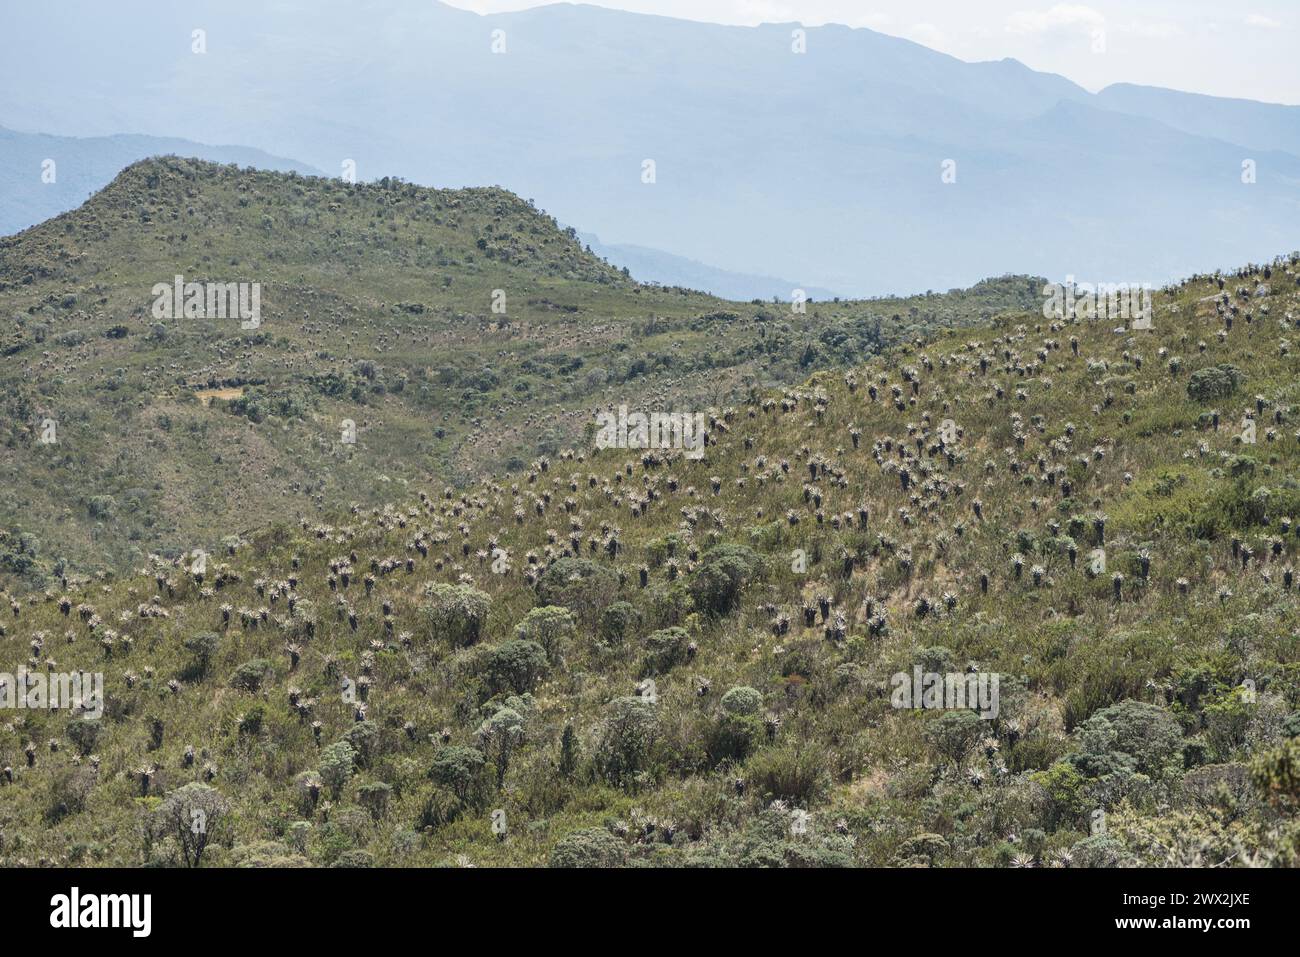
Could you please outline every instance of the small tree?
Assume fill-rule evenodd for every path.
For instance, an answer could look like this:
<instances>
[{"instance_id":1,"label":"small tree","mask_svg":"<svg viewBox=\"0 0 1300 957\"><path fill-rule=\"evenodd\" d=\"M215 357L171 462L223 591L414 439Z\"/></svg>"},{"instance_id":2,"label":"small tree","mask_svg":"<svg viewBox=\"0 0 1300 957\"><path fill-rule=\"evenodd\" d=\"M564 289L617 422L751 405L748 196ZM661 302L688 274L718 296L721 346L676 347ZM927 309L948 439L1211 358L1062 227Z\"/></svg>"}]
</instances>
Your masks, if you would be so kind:
<instances>
[{"instance_id":1,"label":"small tree","mask_svg":"<svg viewBox=\"0 0 1300 957\"><path fill-rule=\"evenodd\" d=\"M563 642L571 638L576 632L576 619L570 610L561 606L548 605L531 609L523 619L515 627L515 635L517 639L534 641L542 646L550 660L554 660Z\"/></svg>"},{"instance_id":2,"label":"small tree","mask_svg":"<svg viewBox=\"0 0 1300 957\"><path fill-rule=\"evenodd\" d=\"M338 741L324 748L321 753L319 768L320 779L330 788L333 797L336 801L353 772L357 752L348 741Z\"/></svg>"},{"instance_id":3,"label":"small tree","mask_svg":"<svg viewBox=\"0 0 1300 957\"><path fill-rule=\"evenodd\" d=\"M531 692L547 669L547 654L542 645L533 640L510 640L491 651L487 664L489 680L495 692L510 690L517 694L523 694Z\"/></svg>"},{"instance_id":4,"label":"small tree","mask_svg":"<svg viewBox=\"0 0 1300 957\"><path fill-rule=\"evenodd\" d=\"M760 563L757 553L745 546L728 544L715 547L704 554L702 562L691 583L691 591L697 607L702 611L718 615L725 615L738 605L742 590L759 571Z\"/></svg>"},{"instance_id":5,"label":"small tree","mask_svg":"<svg viewBox=\"0 0 1300 957\"><path fill-rule=\"evenodd\" d=\"M553 868L606 868L621 866L626 861L626 845L604 828L590 828L572 832L560 840L552 851L548 865Z\"/></svg>"},{"instance_id":6,"label":"small tree","mask_svg":"<svg viewBox=\"0 0 1300 957\"><path fill-rule=\"evenodd\" d=\"M207 632L194 635L184 640L184 647L195 657L189 672L197 681L206 678L210 670L212 660L218 651L220 643L220 636L215 633Z\"/></svg>"},{"instance_id":7,"label":"small tree","mask_svg":"<svg viewBox=\"0 0 1300 957\"><path fill-rule=\"evenodd\" d=\"M448 746L440 749L435 756L430 772L430 777L437 783L450 790L462 805L470 803L486 760L482 751L477 748L461 746Z\"/></svg>"},{"instance_id":8,"label":"small tree","mask_svg":"<svg viewBox=\"0 0 1300 957\"><path fill-rule=\"evenodd\" d=\"M944 711L945 712L926 726L925 737L947 762L954 767L960 767L982 734L984 726L981 720L974 712L967 710Z\"/></svg>"},{"instance_id":9,"label":"small tree","mask_svg":"<svg viewBox=\"0 0 1300 957\"><path fill-rule=\"evenodd\" d=\"M187 867L198 868L215 830L229 810L229 803L214 787L198 782L191 782L172 792L155 811L155 819L163 833L175 836Z\"/></svg>"},{"instance_id":10,"label":"small tree","mask_svg":"<svg viewBox=\"0 0 1300 957\"><path fill-rule=\"evenodd\" d=\"M426 598L419 608L420 617L425 626L425 636L430 639L446 638L454 647L467 646L479 640L489 612L491 601L488 595L465 584L451 585L440 583L433 583L426 587Z\"/></svg>"},{"instance_id":11,"label":"small tree","mask_svg":"<svg viewBox=\"0 0 1300 957\"><path fill-rule=\"evenodd\" d=\"M480 725L477 733L485 751L493 761L497 769L497 786L502 787L509 762L514 750L524 735L523 719L519 712L511 708L502 708Z\"/></svg>"},{"instance_id":12,"label":"small tree","mask_svg":"<svg viewBox=\"0 0 1300 957\"><path fill-rule=\"evenodd\" d=\"M658 717L655 704L646 698L629 696L614 699L609 704L596 754L596 762L599 773L615 786L629 787L635 784L638 776L649 767L659 735Z\"/></svg>"}]
</instances>

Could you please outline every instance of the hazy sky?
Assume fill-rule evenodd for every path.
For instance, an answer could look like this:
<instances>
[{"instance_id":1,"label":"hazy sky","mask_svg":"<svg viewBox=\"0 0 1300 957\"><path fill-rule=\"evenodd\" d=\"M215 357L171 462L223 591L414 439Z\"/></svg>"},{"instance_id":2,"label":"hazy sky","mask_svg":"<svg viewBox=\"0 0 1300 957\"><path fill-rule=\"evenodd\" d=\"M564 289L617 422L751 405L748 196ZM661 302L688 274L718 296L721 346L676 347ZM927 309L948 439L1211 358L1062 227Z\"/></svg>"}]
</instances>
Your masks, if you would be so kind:
<instances>
[{"instance_id":1,"label":"hazy sky","mask_svg":"<svg viewBox=\"0 0 1300 957\"><path fill-rule=\"evenodd\" d=\"M730 24L801 21L805 26L834 22L905 37L968 61L1013 57L1038 70L1059 73L1094 91L1113 82L1129 82L1213 94L1300 105L1300 4L1293 0L1095 0L1056 3L1045 0L594 0L599 6ZM545 5L545 0L448 0L452 5L484 14Z\"/></svg>"}]
</instances>

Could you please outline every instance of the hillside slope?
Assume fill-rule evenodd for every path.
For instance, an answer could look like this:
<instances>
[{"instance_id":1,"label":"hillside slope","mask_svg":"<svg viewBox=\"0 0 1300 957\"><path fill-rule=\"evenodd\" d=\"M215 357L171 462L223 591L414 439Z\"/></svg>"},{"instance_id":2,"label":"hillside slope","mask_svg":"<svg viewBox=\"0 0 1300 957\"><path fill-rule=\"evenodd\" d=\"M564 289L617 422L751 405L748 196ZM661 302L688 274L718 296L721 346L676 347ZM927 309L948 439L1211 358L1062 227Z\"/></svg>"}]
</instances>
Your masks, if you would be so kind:
<instances>
[{"instance_id":1,"label":"hillside slope","mask_svg":"<svg viewBox=\"0 0 1300 957\"><path fill-rule=\"evenodd\" d=\"M35 671L102 670L108 693L99 722L33 710L14 712L0 729L0 863L179 864L184 863L260 865L657 864L995 866L1296 865L1300 682L1295 554L1300 547L1300 360L1295 347L1300 255L1224 277L1199 277L1156 297L1152 330L1028 314L898 347L847 374L821 372L799 387L711 411L703 458L572 445L514 475L459 491L426 483L381 506L322 516L308 510L235 541L203 566L160 561L113 585L76 586L13 602L0 651ZM892 676L914 672L1000 677L995 714L899 707Z\"/></svg>"},{"instance_id":2,"label":"hillside slope","mask_svg":"<svg viewBox=\"0 0 1300 957\"><path fill-rule=\"evenodd\" d=\"M273 156L256 149L237 146L216 146L173 138L123 134L94 137L69 137L19 132L0 127L0 235L10 235L76 207L111 181L125 166L151 156L174 155L194 157L216 163L232 163L264 169L320 175L321 171L295 161Z\"/></svg>"},{"instance_id":3,"label":"hillside slope","mask_svg":"<svg viewBox=\"0 0 1300 957\"><path fill-rule=\"evenodd\" d=\"M387 180L365 185L165 158L136 163L80 208L0 243L0 313L13 321L0 349L5 412L0 429L0 525L9 535L0 553L0 576L20 574L39 586L50 574L86 574L136 565L148 553L219 547L219 536L264 524L288 511L381 502L397 487L434 476L449 483L514 467L575 440L596 407L663 402L690 409L729 401L755 385L790 382L935 327L969 323L1036 301L1041 282L1013 276L942 296L811 305L800 315L787 306L730 303L680 289L641 286L582 248L572 233L522 199L500 189L438 191ZM178 274L188 283L240 283L259 284L260 324L253 329L232 318L155 314L156 286L171 290ZM42 444L45 421L54 422L56 443Z\"/></svg>"}]
</instances>

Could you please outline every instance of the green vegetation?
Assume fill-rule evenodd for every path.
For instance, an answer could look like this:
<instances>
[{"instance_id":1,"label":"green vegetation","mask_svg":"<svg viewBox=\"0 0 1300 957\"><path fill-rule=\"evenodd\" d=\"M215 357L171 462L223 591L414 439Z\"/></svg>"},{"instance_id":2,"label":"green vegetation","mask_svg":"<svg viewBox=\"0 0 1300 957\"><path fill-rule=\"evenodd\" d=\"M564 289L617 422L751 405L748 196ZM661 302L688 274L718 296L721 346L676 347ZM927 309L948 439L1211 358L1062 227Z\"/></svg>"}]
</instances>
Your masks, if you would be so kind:
<instances>
[{"instance_id":1,"label":"green vegetation","mask_svg":"<svg viewBox=\"0 0 1300 957\"><path fill-rule=\"evenodd\" d=\"M895 345L847 370L822 369L788 389L755 388L710 410L702 459L673 450L598 450L580 436L513 472L458 486L443 475L403 486L368 480L383 502L333 508L274 501L280 520L255 527L211 525L217 548L199 571L187 556L154 555L136 572L11 595L0 660L38 672L103 671L104 716L92 724L61 710L0 712L0 863L180 866L550 865L555 866L1294 866L1300 862L1296 735L1300 730L1300 601L1293 568L1300 543L1300 405L1294 349L1298 255L1221 277L1199 277L1156 295L1152 330L1116 334L1107 321L1050 321L1030 312ZM914 671L1000 680L997 713L893 707L891 680ZM1187 383L1203 369L1231 367L1245 377L1212 416ZM177 830L197 809L207 830ZM13 538L14 560L41 549Z\"/></svg>"},{"instance_id":2,"label":"green vegetation","mask_svg":"<svg viewBox=\"0 0 1300 957\"><path fill-rule=\"evenodd\" d=\"M683 289L641 286L590 253L534 206L501 189L433 190L387 179L367 185L167 158L135 163L79 209L0 242L0 314L12 323L0 350L5 403L0 413L0 583L17 589L138 567L150 553L219 552L222 534L261 527L289 514L380 504L436 477L455 484L526 468L527 461L576 443L598 407L621 403L650 410L698 409L739 399L751 388L795 383L814 370L859 362L888 343L1034 305L1042 281L1014 276L943 294L857 302L811 303L798 315L787 305L727 302ZM236 318L154 318L154 287L185 282L260 283L261 325L244 330ZM42 444L46 419L54 422L56 442ZM342 442L350 421L356 441Z\"/></svg>"}]
</instances>

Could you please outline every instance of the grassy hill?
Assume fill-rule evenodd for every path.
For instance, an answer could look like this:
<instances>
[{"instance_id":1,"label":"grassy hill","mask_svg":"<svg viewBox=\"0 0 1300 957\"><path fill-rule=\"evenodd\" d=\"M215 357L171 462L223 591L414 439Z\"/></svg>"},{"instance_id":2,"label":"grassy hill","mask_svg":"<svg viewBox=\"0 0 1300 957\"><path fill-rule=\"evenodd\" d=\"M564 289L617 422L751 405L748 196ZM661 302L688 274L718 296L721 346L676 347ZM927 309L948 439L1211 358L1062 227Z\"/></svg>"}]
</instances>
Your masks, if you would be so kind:
<instances>
[{"instance_id":1,"label":"grassy hill","mask_svg":"<svg viewBox=\"0 0 1300 957\"><path fill-rule=\"evenodd\" d=\"M517 472L532 458L577 441L595 409L613 404L696 408L740 399L753 388L797 382L814 370L860 360L886 343L1032 305L1042 283L1013 276L947 294L864 302L813 303L800 315L788 305L735 304L681 289L641 286L594 256L531 204L501 189L433 190L387 180L365 185L172 158L136 162L80 208L0 242L0 313L13 321L0 348L5 403L0 421L0 580L14 588L131 567L153 552L171 557L292 513L381 503L428 481L459 483L486 474ZM229 318L154 318L154 287L180 274L187 282L260 283L262 323L252 330ZM57 442L41 444L45 420L53 420ZM347 420L355 423L355 443L342 442Z\"/></svg>"},{"instance_id":2,"label":"grassy hill","mask_svg":"<svg viewBox=\"0 0 1300 957\"><path fill-rule=\"evenodd\" d=\"M146 157L166 155L190 156L213 162L322 176L321 171L296 161L275 156L250 147L216 146L180 139L131 134L84 137L58 136L20 132L0 126L0 235L10 235L73 208L107 185L123 168Z\"/></svg>"},{"instance_id":3,"label":"grassy hill","mask_svg":"<svg viewBox=\"0 0 1300 957\"><path fill-rule=\"evenodd\" d=\"M0 658L39 671L102 670L108 691L102 719L90 723L61 712L11 711L0 733L0 863L141 864L233 865L852 864L924 866L1296 865L1300 681L1295 555L1300 545L1300 358L1295 350L1298 256L1159 292L1149 332L1028 313L894 347L857 365L711 409L704 458L601 448L577 439L513 473L457 489L444 480L381 484L384 503L322 513L285 495L279 520L230 542L196 575L189 561L156 560L132 576L14 599ZM261 351L226 333L220 380L282 365L306 371L302 349L385 322L384 384L407 337L459 337L466 368L476 369L494 335L429 291L447 274L467 305L532 268L522 300L534 322L581 283L595 301L580 318L635 301L638 320L662 311L690 330L691 296L631 288L574 249L528 231L528 210L497 191L452 196L301 181L297 206L268 208L251 184L246 208L205 203L207 192L271 180L168 163L133 171L103 197L96 216L51 223L21 261L87 280L109 303L78 301L51 318L47 344L24 353L32 372L87 385L97 349L121 364L143 335L51 348L60 322L81 309L109 320L121 278L83 258L73 238L121 216L154 220L126 272L182 231L147 201L150 170L172 170L166 189L191 196L196 215L230 215L243 232L210 255L317 294L263 325L289 343ZM893 675L926 673L999 676L997 715L897 706ZM298 235L304 261L349 203L360 213L336 239L329 270L235 252L259 236L259 217ZM157 352L132 369L171 365L173 436L218 420L182 396L198 371ZM498 260L432 236L416 247L392 240L392 217L436 231L441 217L485 238ZM721 338L712 319L694 335L735 350L759 332L738 319ZM572 349L576 322L547 319L547 349ZM350 277L383 291L366 311L341 295ZM259 466L230 451L221 462L260 487ZM391 387L370 419L396 422ZM372 487L384 444L368 438ZM392 263L421 263L425 286ZM426 302L418 322L392 304ZM751 358L707 377L763 367Z\"/></svg>"}]
</instances>

